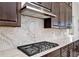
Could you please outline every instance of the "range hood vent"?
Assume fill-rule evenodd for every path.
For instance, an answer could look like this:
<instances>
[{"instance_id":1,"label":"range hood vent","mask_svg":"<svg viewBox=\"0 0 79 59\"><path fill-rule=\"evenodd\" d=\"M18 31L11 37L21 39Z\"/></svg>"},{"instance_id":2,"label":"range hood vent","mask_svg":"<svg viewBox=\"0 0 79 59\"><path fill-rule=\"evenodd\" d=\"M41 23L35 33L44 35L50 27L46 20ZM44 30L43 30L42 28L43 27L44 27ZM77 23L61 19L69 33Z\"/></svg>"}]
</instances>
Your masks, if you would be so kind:
<instances>
[{"instance_id":1,"label":"range hood vent","mask_svg":"<svg viewBox=\"0 0 79 59\"><path fill-rule=\"evenodd\" d=\"M30 2L26 2L23 7L22 9L21 7L21 14L25 16L28 16L38 18L43 18L41 19L53 17L54 18L57 16L55 15L54 14L50 12L50 10L40 6L36 4Z\"/></svg>"}]
</instances>

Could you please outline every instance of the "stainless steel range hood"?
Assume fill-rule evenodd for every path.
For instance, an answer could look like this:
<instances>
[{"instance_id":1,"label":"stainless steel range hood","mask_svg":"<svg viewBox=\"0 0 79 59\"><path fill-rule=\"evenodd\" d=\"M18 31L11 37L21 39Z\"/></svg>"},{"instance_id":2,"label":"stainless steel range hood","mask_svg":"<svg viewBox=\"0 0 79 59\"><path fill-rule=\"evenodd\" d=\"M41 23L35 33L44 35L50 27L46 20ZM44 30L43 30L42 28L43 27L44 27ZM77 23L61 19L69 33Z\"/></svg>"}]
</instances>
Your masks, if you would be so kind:
<instances>
[{"instance_id":1,"label":"stainless steel range hood","mask_svg":"<svg viewBox=\"0 0 79 59\"><path fill-rule=\"evenodd\" d=\"M21 7L21 14L25 16L28 16L38 18L45 18L56 17L56 15L54 15L54 14L50 12L50 10L40 6L36 4L30 2L26 2L23 7L22 9Z\"/></svg>"}]
</instances>

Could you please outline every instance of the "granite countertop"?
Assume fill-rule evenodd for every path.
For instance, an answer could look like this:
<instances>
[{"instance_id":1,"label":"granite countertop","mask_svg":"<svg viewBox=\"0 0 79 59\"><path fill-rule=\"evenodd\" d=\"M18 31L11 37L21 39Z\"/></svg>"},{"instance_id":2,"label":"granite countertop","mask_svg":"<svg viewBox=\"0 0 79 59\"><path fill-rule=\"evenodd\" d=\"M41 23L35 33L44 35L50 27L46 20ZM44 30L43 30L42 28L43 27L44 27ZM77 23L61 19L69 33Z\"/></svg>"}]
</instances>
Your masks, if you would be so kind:
<instances>
[{"instance_id":1,"label":"granite countertop","mask_svg":"<svg viewBox=\"0 0 79 59\"><path fill-rule=\"evenodd\" d=\"M79 39L73 40L75 39L61 39L57 40L52 40L48 42L58 43L59 45L59 46L52 48L43 52L36 54L30 57L38 57L39 57L51 52L56 50L66 45L78 40ZM0 56L3 57L29 57L29 56L26 55L22 52L16 48L11 48L13 49L9 49L1 51L0 52Z\"/></svg>"}]
</instances>

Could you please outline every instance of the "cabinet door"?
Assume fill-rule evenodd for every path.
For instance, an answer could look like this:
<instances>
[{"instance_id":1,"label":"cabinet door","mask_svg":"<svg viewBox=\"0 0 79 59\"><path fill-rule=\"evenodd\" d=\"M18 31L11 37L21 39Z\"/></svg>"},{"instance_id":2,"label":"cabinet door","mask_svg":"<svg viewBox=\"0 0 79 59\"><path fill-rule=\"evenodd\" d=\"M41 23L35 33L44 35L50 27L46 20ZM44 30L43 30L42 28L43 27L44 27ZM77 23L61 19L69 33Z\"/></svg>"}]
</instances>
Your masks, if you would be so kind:
<instances>
[{"instance_id":1,"label":"cabinet door","mask_svg":"<svg viewBox=\"0 0 79 59\"><path fill-rule=\"evenodd\" d=\"M72 20L72 8L70 6L69 11L69 25L71 28Z\"/></svg>"},{"instance_id":2,"label":"cabinet door","mask_svg":"<svg viewBox=\"0 0 79 59\"><path fill-rule=\"evenodd\" d=\"M74 52L73 49L74 51L74 46L72 42L70 45L69 43L69 50L68 48L69 52L69 56L72 57L74 56Z\"/></svg>"},{"instance_id":3,"label":"cabinet door","mask_svg":"<svg viewBox=\"0 0 79 59\"><path fill-rule=\"evenodd\" d=\"M66 14L66 10L65 3L63 2L61 3L60 4L60 16L59 27L61 28L65 28L65 24Z\"/></svg>"},{"instance_id":4,"label":"cabinet door","mask_svg":"<svg viewBox=\"0 0 79 59\"><path fill-rule=\"evenodd\" d=\"M79 56L79 41L75 41L77 42L74 42L74 57L75 57Z\"/></svg>"},{"instance_id":5,"label":"cabinet door","mask_svg":"<svg viewBox=\"0 0 79 59\"><path fill-rule=\"evenodd\" d=\"M21 5L21 3L19 2L0 2L0 25L3 26L20 26L20 16L19 12Z\"/></svg>"},{"instance_id":6,"label":"cabinet door","mask_svg":"<svg viewBox=\"0 0 79 59\"><path fill-rule=\"evenodd\" d=\"M60 13L59 15L60 11L60 3L58 2L52 2L52 13L54 13L57 17L56 18L52 18L52 27L58 28L59 22Z\"/></svg>"},{"instance_id":7,"label":"cabinet door","mask_svg":"<svg viewBox=\"0 0 79 59\"><path fill-rule=\"evenodd\" d=\"M44 57L60 57L61 53L60 55L60 49L56 50L43 56Z\"/></svg>"},{"instance_id":8,"label":"cabinet door","mask_svg":"<svg viewBox=\"0 0 79 59\"><path fill-rule=\"evenodd\" d=\"M66 13L66 26L68 29L69 19L69 8L67 4Z\"/></svg>"},{"instance_id":9,"label":"cabinet door","mask_svg":"<svg viewBox=\"0 0 79 59\"><path fill-rule=\"evenodd\" d=\"M61 48L61 56L64 57L69 57L70 56L69 53L68 46L64 46L66 47Z\"/></svg>"},{"instance_id":10,"label":"cabinet door","mask_svg":"<svg viewBox=\"0 0 79 59\"><path fill-rule=\"evenodd\" d=\"M66 5L66 27L69 28L71 27L72 21L72 8L70 6Z\"/></svg>"}]
</instances>

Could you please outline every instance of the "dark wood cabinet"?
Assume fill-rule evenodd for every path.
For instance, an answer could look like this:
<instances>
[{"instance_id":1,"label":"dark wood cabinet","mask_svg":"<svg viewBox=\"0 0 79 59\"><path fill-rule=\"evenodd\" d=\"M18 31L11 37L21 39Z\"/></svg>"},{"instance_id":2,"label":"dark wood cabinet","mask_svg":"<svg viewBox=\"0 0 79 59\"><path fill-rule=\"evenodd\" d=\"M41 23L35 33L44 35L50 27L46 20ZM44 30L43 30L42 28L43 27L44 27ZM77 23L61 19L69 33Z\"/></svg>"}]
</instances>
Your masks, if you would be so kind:
<instances>
[{"instance_id":1,"label":"dark wood cabinet","mask_svg":"<svg viewBox=\"0 0 79 59\"><path fill-rule=\"evenodd\" d=\"M69 28L71 28L72 20L72 9L71 5L72 7L71 3L69 6L69 3L61 2L52 2L51 11L51 12L57 16L56 18L50 18L52 19L51 23L51 27L63 29L64 27L64 29ZM50 28L50 27L49 26L49 28Z\"/></svg>"},{"instance_id":2,"label":"dark wood cabinet","mask_svg":"<svg viewBox=\"0 0 79 59\"><path fill-rule=\"evenodd\" d=\"M72 8L72 2L65 2L68 6Z\"/></svg>"},{"instance_id":3,"label":"dark wood cabinet","mask_svg":"<svg viewBox=\"0 0 79 59\"><path fill-rule=\"evenodd\" d=\"M52 2L35 2L38 4L43 7L48 9L51 10L51 6Z\"/></svg>"},{"instance_id":4,"label":"dark wood cabinet","mask_svg":"<svg viewBox=\"0 0 79 59\"><path fill-rule=\"evenodd\" d=\"M73 57L74 56L74 52L73 51L74 48L73 45L74 47L73 43L70 44L62 48L61 49L61 56L64 57Z\"/></svg>"},{"instance_id":5,"label":"dark wood cabinet","mask_svg":"<svg viewBox=\"0 0 79 59\"><path fill-rule=\"evenodd\" d=\"M21 7L21 3L19 2L0 2L0 26L21 26L21 17L19 11Z\"/></svg>"},{"instance_id":6,"label":"dark wood cabinet","mask_svg":"<svg viewBox=\"0 0 79 59\"><path fill-rule=\"evenodd\" d=\"M73 44L74 43L70 44L59 49L47 54L42 57L73 57L74 53L73 52Z\"/></svg>"},{"instance_id":7,"label":"dark wood cabinet","mask_svg":"<svg viewBox=\"0 0 79 59\"><path fill-rule=\"evenodd\" d=\"M68 47L69 53L69 57L73 57L74 55L74 44L72 42L71 45L70 43Z\"/></svg>"},{"instance_id":8,"label":"dark wood cabinet","mask_svg":"<svg viewBox=\"0 0 79 59\"><path fill-rule=\"evenodd\" d=\"M67 28L71 28L72 20L72 7L70 7L70 6L66 4L66 22L65 20L66 26Z\"/></svg>"},{"instance_id":9,"label":"dark wood cabinet","mask_svg":"<svg viewBox=\"0 0 79 59\"><path fill-rule=\"evenodd\" d=\"M60 11L60 3L58 2L52 2L52 13L56 15L58 17L54 18L50 18L52 19L52 23L51 21L52 24L52 27L56 27L60 24L59 23Z\"/></svg>"},{"instance_id":10,"label":"dark wood cabinet","mask_svg":"<svg viewBox=\"0 0 79 59\"><path fill-rule=\"evenodd\" d=\"M60 3L60 14L59 19L60 17L59 22L59 27L61 28L65 28L66 15L66 7L64 2Z\"/></svg>"},{"instance_id":11,"label":"dark wood cabinet","mask_svg":"<svg viewBox=\"0 0 79 59\"><path fill-rule=\"evenodd\" d=\"M64 57L69 57L69 54L68 45L62 48L61 49L61 56Z\"/></svg>"},{"instance_id":12,"label":"dark wood cabinet","mask_svg":"<svg viewBox=\"0 0 79 59\"><path fill-rule=\"evenodd\" d=\"M62 27L66 28L71 28L72 20L72 7L68 5L70 4L68 4L64 2L62 3L60 3L60 22L61 26L60 27L64 26Z\"/></svg>"},{"instance_id":13,"label":"dark wood cabinet","mask_svg":"<svg viewBox=\"0 0 79 59\"><path fill-rule=\"evenodd\" d=\"M74 57L77 57L79 54L79 40L75 42L74 43Z\"/></svg>"},{"instance_id":14,"label":"dark wood cabinet","mask_svg":"<svg viewBox=\"0 0 79 59\"><path fill-rule=\"evenodd\" d=\"M40 4L47 8L51 10L51 2L43 2Z\"/></svg>"},{"instance_id":15,"label":"dark wood cabinet","mask_svg":"<svg viewBox=\"0 0 79 59\"><path fill-rule=\"evenodd\" d=\"M75 57L79 56L79 40L76 41L71 43L65 46L58 49L47 54L41 57Z\"/></svg>"},{"instance_id":16,"label":"dark wood cabinet","mask_svg":"<svg viewBox=\"0 0 79 59\"><path fill-rule=\"evenodd\" d=\"M72 19L72 7L68 5L66 4L68 3L62 2L58 3L60 2L52 2L52 13L56 14L58 16L56 18L52 18L53 20L52 24L53 22L53 26L55 26L59 28L66 28L64 29L69 28L71 27Z\"/></svg>"},{"instance_id":17,"label":"dark wood cabinet","mask_svg":"<svg viewBox=\"0 0 79 59\"><path fill-rule=\"evenodd\" d=\"M60 49L56 50L43 56L44 57L60 57L61 53L60 55Z\"/></svg>"}]
</instances>

